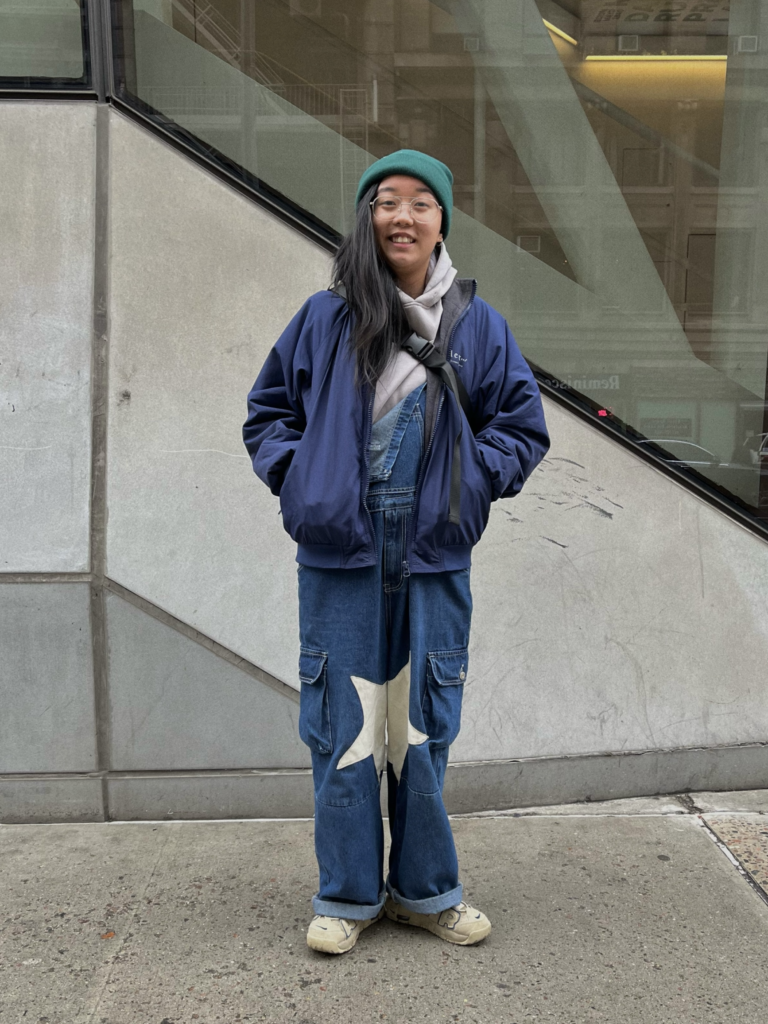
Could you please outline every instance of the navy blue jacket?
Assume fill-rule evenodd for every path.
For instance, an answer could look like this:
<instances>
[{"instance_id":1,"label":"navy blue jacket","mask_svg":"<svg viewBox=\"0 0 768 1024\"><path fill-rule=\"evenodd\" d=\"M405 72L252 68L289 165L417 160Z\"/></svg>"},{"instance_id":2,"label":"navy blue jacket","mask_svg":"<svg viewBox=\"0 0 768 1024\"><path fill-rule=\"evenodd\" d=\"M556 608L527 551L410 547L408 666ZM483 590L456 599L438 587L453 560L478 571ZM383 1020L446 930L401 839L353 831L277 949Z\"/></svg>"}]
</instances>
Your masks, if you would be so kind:
<instances>
[{"instance_id":1,"label":"navy blue jacket","mask_svg":"<svg viewBox=\"0 0 768 1024\"><path fill-rule=\"evenodd\" d=\"M325 568L357 568L376 564L372 523L364 503L368 485L368 448L371 430L372 390L355 384L355 364L349 341L351 314L345 299L329 289L309 297L272 349L248 397L248 416L242 434L256 474L280 499L284 528L298 544L298 563ZM516 495L549 446L539 389L502 316L480 298L472 297L453 326L448 345L450 361L461 377L472 401L472 430L463 429L461 443L461 522L457 526L448 522L452 450L463 414L452 393L443 388L416 495L406 551L410 572L435 572L469 567L472 551L487 523L491 501Z\"/></svg>"}]
</instances>

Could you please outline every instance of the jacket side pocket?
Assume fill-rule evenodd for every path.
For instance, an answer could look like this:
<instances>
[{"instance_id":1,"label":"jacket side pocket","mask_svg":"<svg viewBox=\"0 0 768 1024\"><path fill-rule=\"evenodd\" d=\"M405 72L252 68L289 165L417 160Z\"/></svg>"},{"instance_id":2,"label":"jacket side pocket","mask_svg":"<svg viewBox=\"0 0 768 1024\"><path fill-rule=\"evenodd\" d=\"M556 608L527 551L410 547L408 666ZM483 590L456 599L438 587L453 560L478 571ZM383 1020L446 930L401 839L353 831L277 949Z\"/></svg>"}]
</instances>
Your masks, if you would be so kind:
<instances>
[{"instance_id":1,"label":"jacket side pocket","mask_svg":"<svg viewBox=\"0 0 768 1024\"><path fill-rule=\"evenodd\" d=\"M461 709L464 685L467 677L468 665L468 652L465 648L451 651L432 652L428 654L427 678L422 709L424 718L425 727L430 743L436 746L448 745L456 739L460 729Z\"/></svg>"},{"instance_id":2,"label":"jacket side pocket","mask_svg":"<svg viewBox=\"0 0 768 1024\"><path fill-rule=\"evenodd\" d=\"M319 753L329 754L333 751L327 680L327 653L303 647L300 649L299 672L301 687L299 721L299 733L302 740L310 749Z\"/></svg>"}]
</instances>

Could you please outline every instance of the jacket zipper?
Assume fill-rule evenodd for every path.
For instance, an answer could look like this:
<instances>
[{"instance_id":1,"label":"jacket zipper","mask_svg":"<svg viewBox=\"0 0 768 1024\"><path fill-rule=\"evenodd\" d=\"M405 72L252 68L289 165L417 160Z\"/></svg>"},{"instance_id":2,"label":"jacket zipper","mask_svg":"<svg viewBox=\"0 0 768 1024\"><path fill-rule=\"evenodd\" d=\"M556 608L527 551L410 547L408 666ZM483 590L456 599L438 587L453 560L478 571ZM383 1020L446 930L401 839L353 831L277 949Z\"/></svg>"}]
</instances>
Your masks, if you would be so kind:
<instances>
[{"instance_id":1,"label":"jacket zipper","mask_svg":"<svg viewBox=\"0 0 768 1024\"><path fill-rule=\"evenodd\" d=\"M375 532L372 517L367 504L367 496L369 484L370 472L370 463L369 446L372 433L372 413L375 397L375 392L373 392L368 404L363 449L365 476L362 504L366 514L371 542L375 551Z\"/></svg>"},{"instance_id":2,"label":"jacket zipper","mask_svg":"<svg viewBox=\"0 0 768 1024\"><path fill-rule=\"evenodd\" d=\"M441 410L445 399L446 388L443 384L441 391L440 401L437 408L433 427L426 451L423 459L411 516L405 550L407 555L410 550L415 537L415 531L422 488L426 474L428 461L437 427ZM452 350L453 340L458 327L467 314L471 306L474 295L474 290L472 297L452 327L448 342L448 352ZM403 574L406 578L412 574L407 557L403 562Z\"/></svg>"}]
</instances>

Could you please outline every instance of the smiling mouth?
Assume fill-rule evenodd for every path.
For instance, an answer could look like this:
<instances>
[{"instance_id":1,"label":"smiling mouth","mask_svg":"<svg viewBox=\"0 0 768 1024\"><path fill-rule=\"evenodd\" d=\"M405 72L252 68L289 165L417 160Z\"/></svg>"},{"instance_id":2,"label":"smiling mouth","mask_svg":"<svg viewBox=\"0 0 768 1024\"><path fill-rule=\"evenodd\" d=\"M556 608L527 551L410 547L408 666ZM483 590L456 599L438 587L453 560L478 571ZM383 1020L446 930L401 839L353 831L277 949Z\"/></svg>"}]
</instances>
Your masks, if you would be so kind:
<instances>
[{"instance_id":1,"label":"smiling mouth","mask_svg":"<svg viewBox=\"0 0 768 1024\"><path fill-rule=\"evenodd\" d=\"M408 236L402 235L392 235L389 239L392 243L397 244L411 244L415 243L415 239Z\"/></svg>"}]
</instances>

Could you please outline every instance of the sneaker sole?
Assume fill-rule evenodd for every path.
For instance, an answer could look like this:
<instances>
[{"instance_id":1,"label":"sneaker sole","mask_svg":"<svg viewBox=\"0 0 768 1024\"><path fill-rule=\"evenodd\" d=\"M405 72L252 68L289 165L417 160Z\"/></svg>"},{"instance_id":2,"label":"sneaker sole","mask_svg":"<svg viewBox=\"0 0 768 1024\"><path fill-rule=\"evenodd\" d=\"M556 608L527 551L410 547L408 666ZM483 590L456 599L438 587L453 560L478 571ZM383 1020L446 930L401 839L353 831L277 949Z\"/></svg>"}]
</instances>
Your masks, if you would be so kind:
<instances>
[{"instance_id":1,"label":"sneaker sole","mask_svg":"<svg viewBox=\"0 0 768 1024\"><path fill-rule=\"evenodd\" d=\"M431 921L419 920L422 915L397 913L386 908L385 912L388 919L399 924L404 924L426 930L440 938L453 944L465 946L477 944L487 937L492 929L490 922L485 926L481 926L472 934L463 938L458 938L455 933L440 927Z\"/></svg>"},{"instance_id":2,"label":"sneaker sole","mask_svg":"<svg viewBox=\"0 0 768 1024\"><path fill-rule=\"evenodd\" d=\"M331 939L316 938L307 934L307 946L313 950L333 955L339 955L351 951L356 944L360 935L372 924L381 919L383 915L383 909L375 919L371 919L362 924L358 931L343 944L336 942Z\"/></svg>"},{"instance_id":3,"label":"sneaker sole","mask_svg":"<svg viewBox=\"0 0 768 1024\"><path fill-rule=\"evenodd\" d=\"M330 939L325 940L317 939L307 936L307 943L308 947L316 951L333 955L339 955L347 952L354 948L357 942L356 936L351 944L343 947L339 944Z\"/></svg>"}]
</instances>

